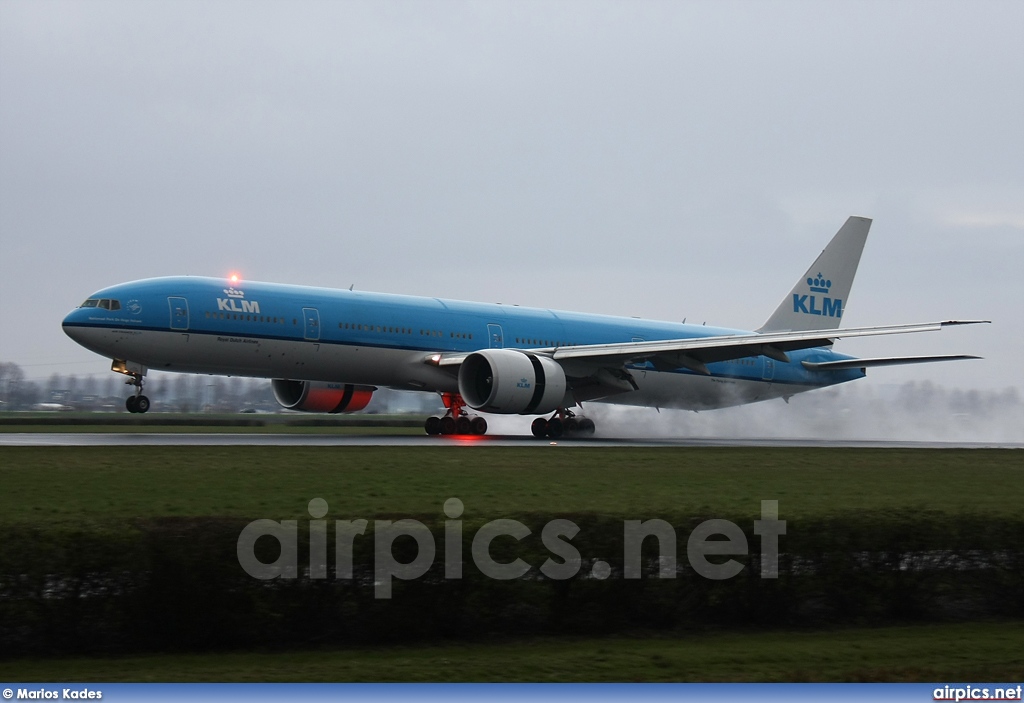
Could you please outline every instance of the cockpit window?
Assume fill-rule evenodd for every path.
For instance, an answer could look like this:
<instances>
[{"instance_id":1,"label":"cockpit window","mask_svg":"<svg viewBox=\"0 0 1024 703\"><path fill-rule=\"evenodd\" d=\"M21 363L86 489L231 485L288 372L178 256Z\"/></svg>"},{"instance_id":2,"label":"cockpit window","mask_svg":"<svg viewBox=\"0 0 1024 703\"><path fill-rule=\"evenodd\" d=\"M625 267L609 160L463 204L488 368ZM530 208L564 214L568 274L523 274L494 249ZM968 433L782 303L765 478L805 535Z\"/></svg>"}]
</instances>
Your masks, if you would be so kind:
<instances>
[{"instance_id":1,"label":"cockpit window","mask_svg":"<svg viewBox=\"0 0 1024 703\"><path fill-rule=\"evenodd\" d=\"M121 305L119 301L113 298L110 302L110 310L112 311L121 310Z\"/></svg>"},{"instance_id":2,"label":"cockpit window","mask_svg":"<svg viewBox=\"0 0 1024 703\"><path fill-rule=\"evenodd\" d=\"M100 299L98 307L99 307L103 309L109 309L110 307L110 300L108 299Z\"/></svg>"},{"instance_id":3,"label":"cockpit window","mask_svg":"<svg viewBox=\"0 0 1024 703\"><path fill-rule=\"evenodd\" d=\"M82 303L80 307L85 308L93 308L98 306L99 301L96 299L88 299Z\"/></svg>"}]
</instances>

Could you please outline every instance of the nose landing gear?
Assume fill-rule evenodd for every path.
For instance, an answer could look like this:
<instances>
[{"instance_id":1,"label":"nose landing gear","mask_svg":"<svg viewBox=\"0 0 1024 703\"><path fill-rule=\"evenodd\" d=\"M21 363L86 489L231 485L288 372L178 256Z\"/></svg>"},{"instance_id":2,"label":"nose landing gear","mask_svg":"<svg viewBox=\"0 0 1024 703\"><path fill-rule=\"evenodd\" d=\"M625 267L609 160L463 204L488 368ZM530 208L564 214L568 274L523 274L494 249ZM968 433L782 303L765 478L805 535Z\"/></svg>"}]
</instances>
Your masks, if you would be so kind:
<instances>
[{"instance_id":1,"label":"nose landing gear","mask_svg":"<svg viewBox=\"0 0 1024 703\"><path fill-rule=\"evenodd\" d=\"M142 374L134 373L130 373L130 380L126 381L126 385L131 385L135 387L135 394L126 398L126 409L131 413L146 413L150 408L151 404L147 396L143 395L143 378Z\"/></svg>"},{"instance_id":2,"label":"nose landing gear","mask_svg":"<svg viewBox=\"0 0 1024 703\"><path fill-rule=\"evenodd\" d=\"M442 397L443 403L448 409L443 417L431 417L426 420L424 428L428 435L484 435L487 430L487 422L483 417L470 415L465 409L466 405L459 394L443 393Z\"/></svg>"}]
</instances>

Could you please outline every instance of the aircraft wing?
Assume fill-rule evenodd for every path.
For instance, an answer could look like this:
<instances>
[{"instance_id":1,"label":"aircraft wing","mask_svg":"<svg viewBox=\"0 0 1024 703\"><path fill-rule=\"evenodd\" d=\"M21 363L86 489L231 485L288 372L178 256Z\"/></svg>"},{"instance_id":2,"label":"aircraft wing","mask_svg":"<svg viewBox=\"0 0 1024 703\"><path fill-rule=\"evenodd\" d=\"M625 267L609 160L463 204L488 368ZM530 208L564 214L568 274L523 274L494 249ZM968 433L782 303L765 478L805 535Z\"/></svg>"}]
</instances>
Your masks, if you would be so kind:
<instances>
[{"instance_id":1,"label":"aircraft wing","mask_svg":"<svg viewBox=\"0 0 1024 703\"><path fill-rule=\"evenodd\" d=\"M872 367L924 363L952 360L978 359L982 357L971 355L939 355L935 356L895 357L866 358L824 362L801 361L802 365L810 371L831 371Z\"/></svg>"},{"instance_id":2,"label":"aircraft wing","mask_svg":"<svg viewBox=\"0 0 1024 703\"><path fill-rule=\"evenodd\" d=\"M620 367L628 363L651 361L656 368L673 369L683 367L707 374L706 363L753 356L764 355L782 362L788 362L787 351L831 345L837 339L933 331L949 326L987 323L987 320L949 320L938 322L823 330L809 330L763 333L750 333L669 340L645 341L530 349L534 353L550 356L557 361L579 360L602 366ZM456 366L464 361L468 353L439 353L429 355L426 361L439 366ZM924 358L917 362L888 360L887 363L920 363ZM854 367L865 366L860 359ZM839 370L835 365L829 370Z\"/></svg>"},{"instance_id":3,"label":"aircraft wing","mask_svg":"<svg viewBox=\"0 0 1024 703\"><path fill-rule=\"evenodd\" d=\"M673 368L686 367L702 373L708 373L703 366L707 363L745 357L763 355L785 363L789 360L784 352L831 345L835 339L934 331L949 326L984 323L989 321L975 320L938 322L825 330L805 330L785 332L755 333L657 341L590 345L553 349L551 355L555 360L580 359L629 362L649 360L657 367Z\"/></svg>"}]
</instances>

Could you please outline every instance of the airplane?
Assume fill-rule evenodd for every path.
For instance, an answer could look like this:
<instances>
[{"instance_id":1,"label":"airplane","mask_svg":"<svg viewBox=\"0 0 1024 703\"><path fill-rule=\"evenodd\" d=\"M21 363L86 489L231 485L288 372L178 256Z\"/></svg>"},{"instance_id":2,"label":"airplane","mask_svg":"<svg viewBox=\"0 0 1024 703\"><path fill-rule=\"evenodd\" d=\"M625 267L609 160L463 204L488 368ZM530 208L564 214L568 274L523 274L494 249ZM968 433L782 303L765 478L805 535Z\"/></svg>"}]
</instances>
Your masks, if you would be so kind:
<instances>
[{"instance_id":1,"label":"airplane","mask_svg":"<svg viewBox=\"0 0 1024 703\"><path fill-rule=\"evenodd\" d=\"M635 406L705 410L773 399L863 378L870 367L977 358L969 355L856 358L832 351L836 339L933 331L950 326L984 323L988 320L962 320L839 329L871 222L868 218L850 217L759 330L749 331L634 318L368 292L190 276L151 278L111 286L94 293L62 320L64 333L89 350L112 359L112 370L126 375L136 391L125 401L128 412L146 413L152 405L142 389L147 370L268 378L277 402L288 410L341 414L364 409L378 387L438 393L447 409L443 416L427 418L424 428L428 435L485 435L488 423L480 413L537 415L530 430L538 439L594 434L595 422L582 414L582 404L590 401Z\"/></svg>"}]
</instances>

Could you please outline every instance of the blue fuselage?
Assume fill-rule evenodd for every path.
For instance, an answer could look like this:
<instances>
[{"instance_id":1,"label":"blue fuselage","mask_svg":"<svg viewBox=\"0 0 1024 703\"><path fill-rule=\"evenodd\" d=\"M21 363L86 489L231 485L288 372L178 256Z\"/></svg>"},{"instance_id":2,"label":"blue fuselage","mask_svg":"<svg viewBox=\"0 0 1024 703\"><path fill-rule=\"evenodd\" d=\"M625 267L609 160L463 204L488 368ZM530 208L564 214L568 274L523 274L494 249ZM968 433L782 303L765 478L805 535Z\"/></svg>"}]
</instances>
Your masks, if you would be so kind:
<instances>
[{"instance_id":1,"label":"blue fuselage","mask_svg":"<svg viewBox=\"0 0 1024 703\"><path fill-rule=\"evenodd\" d=\"M419 297L196 277L165 277L125 283L98 291L62 321L67 334L93 352L117 360L127 360L154 370L365 384L411 390L455 392L454 376L424 361L432 353L471 352L485 348L546 349L583 345L694 338L745 333L737 330L640 319ZM851 359L824 347L792 351L786 364L760 355L707 364L707 375L686 368L657 370L649 363L628 365L639 386L637 391L609 396L607 402L693 409L720 407L793 394L862 377L864 370L810 371L800 363Z\"/></svg>"}]
</instances>

